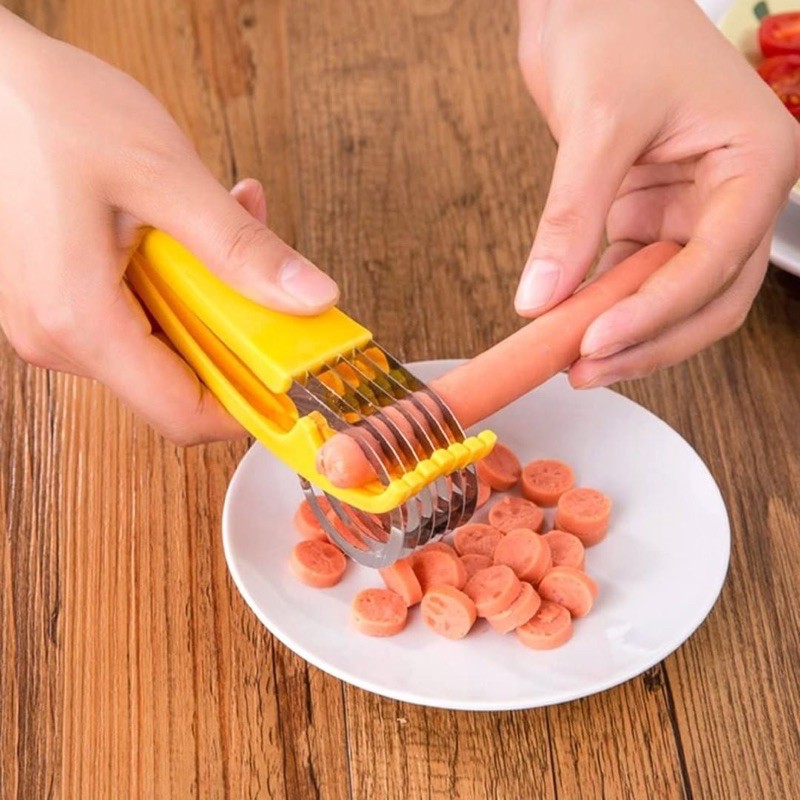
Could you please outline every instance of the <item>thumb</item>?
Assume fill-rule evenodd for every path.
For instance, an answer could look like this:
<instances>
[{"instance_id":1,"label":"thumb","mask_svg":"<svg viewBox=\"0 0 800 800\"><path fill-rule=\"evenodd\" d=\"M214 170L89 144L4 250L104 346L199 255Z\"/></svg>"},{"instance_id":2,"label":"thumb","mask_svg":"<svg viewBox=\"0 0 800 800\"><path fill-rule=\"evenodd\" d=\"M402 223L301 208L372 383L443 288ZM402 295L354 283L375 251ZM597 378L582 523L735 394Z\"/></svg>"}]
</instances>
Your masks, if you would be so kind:
<instances>
[{"instance_id":1,"label":"thumb","mask_svg":"<svg viewBox=\"0 0 800 800\"><path fill-rule=\"evenodd\" d=\"M572 294L586 275L599 249L608 211L633 160L611 137L605 147L601 138L585 130L563 137L559 147L548 196L538 227L533 245L516 293L515 309L522 316L531 317L539 315Z\"/></svg>"},{"instance_id":2,"label":"thumb","mask_svg":"<svg viewBox=\"0 0 800 800\"><path fill-rule=\"evenodd\" d=\"M157 179L158 191L153 190L153 176L137 185L127 187L125 209L147 224L161 229L179 241L220 278L246 296L273 309L301 315L317 314L334 305L340 295L334 281L282 240L245 208L218 183L197 158L175 162Z\"/></svg>"}]
</instances>

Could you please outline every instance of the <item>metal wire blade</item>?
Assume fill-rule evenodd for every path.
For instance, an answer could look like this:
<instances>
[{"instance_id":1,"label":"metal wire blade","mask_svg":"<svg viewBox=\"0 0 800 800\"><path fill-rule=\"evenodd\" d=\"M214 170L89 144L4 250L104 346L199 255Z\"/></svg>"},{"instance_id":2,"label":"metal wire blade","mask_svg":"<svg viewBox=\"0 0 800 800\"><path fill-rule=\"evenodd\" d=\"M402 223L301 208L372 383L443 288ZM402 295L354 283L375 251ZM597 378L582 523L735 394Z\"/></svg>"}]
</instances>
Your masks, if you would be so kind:
<instances>
[{"instance_id":1,"label":"metal wire blade","mask_svg":"<svg viewBox=\"0 0 800 800\"><path fill-rule=\"evenodd\" d=\"M386 485L396 476L410 470L437 450L464 439L465 433L447 405L425 384L382 348L372 342L368 347L344 354L327 367L336 373L335 383L342 388L338 394L317 374L310 374L293 384L288 394L302 416L314 411L321 414L332 429L350 436L356 441L381 482ZM467 521L474 512L477 499L477 476L473 465L434 480L400 507L387 514L371 515L350 506L327 494L317 494L309 481L301 477L301 486L317 519L329 537L357 562L374 567L385 566ZM379 352L385 364L373 357Z\"/></svg>"}]
</instances>

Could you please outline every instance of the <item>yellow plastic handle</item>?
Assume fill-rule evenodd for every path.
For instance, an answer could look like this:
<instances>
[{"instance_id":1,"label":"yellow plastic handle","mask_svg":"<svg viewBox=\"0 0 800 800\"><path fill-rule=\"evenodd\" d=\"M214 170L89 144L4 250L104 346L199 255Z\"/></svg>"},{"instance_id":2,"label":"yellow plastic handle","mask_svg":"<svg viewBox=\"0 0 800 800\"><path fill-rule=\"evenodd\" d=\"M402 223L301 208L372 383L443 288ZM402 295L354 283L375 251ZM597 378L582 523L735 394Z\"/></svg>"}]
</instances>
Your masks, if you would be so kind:
<instances>
[{"instance_id":1,"label":"yellow plastic handle","mask_svg":"<svg viewBox=\"0 0 800 800\"><path fill-rule=\"evenodd\" d=\"M338 356L367 345L373 337L369 331L336 308L315 316L296 316L268 309L242 296L212 273L182 245L161 231L151 230L145 235L139 249L148 265L181 299L183 303L232 351L236 354L269 389L276 393L286 393L294 380L332 361Z\"/></svg>"}]
</instances>

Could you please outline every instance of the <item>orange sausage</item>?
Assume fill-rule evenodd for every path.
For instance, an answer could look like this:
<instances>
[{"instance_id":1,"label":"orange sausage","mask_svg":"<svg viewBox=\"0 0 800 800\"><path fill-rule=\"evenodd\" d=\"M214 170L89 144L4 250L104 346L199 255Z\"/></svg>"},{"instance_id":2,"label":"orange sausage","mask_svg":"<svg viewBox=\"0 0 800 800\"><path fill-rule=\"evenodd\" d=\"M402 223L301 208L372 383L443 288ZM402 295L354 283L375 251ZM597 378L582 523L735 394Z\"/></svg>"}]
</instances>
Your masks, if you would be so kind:
<instances>
[{"instance_id":1,"label":"orange sausage","mask_svg":"<svg viewBox=\"0 0 800 800\"><path fill-rule=\"evenodd\" d=\"M358 631L366 635L378 637L392 636L400 632L405 628L408 616L407 606L399 595L388 589L371 588L363 590L357 594L353 600L351 608L351 617L354 625Z\"/></svg>"},{"instance_id":2,"label":"orange sausage","mask_svg":"<svg viewBox=\"0 0 800 800\"><path fill-rule=\"evenodd\" d=\"M334 545L327 541L313 540L306 540L297 544L292 550L290 562L291 568L296 577L304 583L315 588L327 588L333 586L339 582L344 574L347 562L345 555Z\"/></svg>"},{"instance_id":3,"label":"orange sausage","mask_svg":"<svg viewBox=\"0 0 800 800\"><path fill-rule=\"evenodd\" d=\"M552 566L551 554L548 544L543 537L528 529L512 530L499 542L494 552L494 564L504 564L512 569L519 579L523 581L529 581L535 585L540 581Z\"/></svg>"},{"instance_id":4,"label":"orange sausage","mask_svg":"<svg viewBox=\"0 0 800 800\"><path fill-rule=\"evenodd\" d=\"M439 540L440 541L431 542L423 546L422 548L411 553L407 558L412 567L415 567L416 560L420 554L428 551L437 550L449 553L455 557L459 557L453 547L443 541Z\"/></svg>"},{"instance_id":5,"label":"orange sausage","mask_svg":"<svg viewBox=\"0 0 800 800\"><path fill-rule=\"evenodd\" d=\"M519 480L521 472L521 465L517 457L509 448L498 442L487 456L477 462L476 467L478 477L489 485L492 490L499 491L505 491L515 486Z\"/></svg>"},{"instance_id":6,"label":"orange sausage","mask_svg":"<svg viewBox=\"0 0 800 800\"><path fill-rule=\"evenodd\" d=\"M574 535L564 531L552 530L541 537L546 541L550 549L553 566L568 566L578 569L584 569L585 559L585 549L580 539Z\"/></svg>"},{"instance_id":7,"label":"orange sausage","mask_svg":"<svg viewBox=\"0 0 800 800\"><path fill-rule=\"evenodd\" d=\"M417 437L412 424L402 411L398 408L393 406L388 406L382 409L382 413L396 427L405 440L418 455L424 452L421 443L417 441ZM396 438L391 430L385 425L382 432L395 444ZM428 429L419 418L420 415L415 413L414 418L418 420L423 427Z\"/></svg>"},{"instance_id":8,"label":"orange sausage","mask_svg":"<svg viewBox=\"0 0 800 800\"><path fill-rule=\"evenodd\" d=\"M558 604L543 598L540 607L531 619L516 629L516 633L521 643L532 649L541 650L547 650L557 648L567 642L572 637L572 620L569 611Z\"/></svg>"},{"instance_id":9,"label":"orange sausage","mask_svg":"<svg viewBox=\"0 0 800 800\"><path fill-rule=\"evenodd\" d=\"M591 609L598 594L597 584L583 571L568 566L559 566L551 569L542 579L537 588L542 599L550 600L564 606L573 617L582 617L587 615Z\"/></svg>"},{"instance_id":10,"label":"orange sausage","mask_svg":"<svg viewBox=\"0 0 800 800\"><path fill-rule=\"evenodd\" d=\"M521 488L523 496L540 506L551 507L556 505L561 495L574 486L574 474L571 468L564 462L553 459L542 459L532 461L523 467L521 473Z\"/></svg>"},{"instance_id":11,"label":"orange sausage","mask_svg":"<svg viewBox=\"0 0 800 800\"><path fill-rule=\"evenodd\" d=\"M368 548L357 533L351 530L349 526L345 524L335 511L331 510L326 515L327 518L343 539L357 549L362 550L367 550ZM357 526L357 523L354 519L352 523ZM365 532L364 536L369 536Z\"/></svg>"},{"instance_id":12,"label":"orange sausage","mask_svg":"<svg viewBox=\"0 0 800 800\"><path fill-rule=\"evenodd\" d=\"M538 610L541 604L541 598L530 583L523 582L520 593L516 600L504 610L495 615L490 616L486 619L497 632L504 634L508 633L527 622Z\"/></svg>"},{"instance_id":13,"label":"orange sausage","mask_svg":"<svg viewBox=\"0 0 800 800\"><path fill-rule=\"evenodd\" d=\"M572 489L564 493L559 499L554 520L557 529L569 532L580 538L585 547L593 546L604 539L608 529L612 507L612 501L608 496L597 490L583 487Z\"/></svg>"},{"instance_id":14,"label":"orange sausage","mask_svg":"<svg viewBox=\"0 0 800 800\"><path fill-rule=\"evenodd\" d=\"M522 587L521 583L511 569L504 565L496 565L477 571L465 584L464 591L474 602L479 616L484 617L495 615L506 609L520 594Z\"/></svg>"},{"instance_id":15,"label":"orange sausage","mask_svg":"<svg viewBox=\"0 0 800 800\"><path fill-rule=\"evenodd\" d=\"M644 248L588 283L560 304L485 352L430 383L465 429L501 409L570 365L579 358L581 341L589 325L601 314L622 299L635 293L650 276L681 249L678 245L668 242L659 242ZM344 487L361 485L375 479L374 471L355 442L344 434L336 434L320 449L319 468L336 485Z\"/></svg>"},{"instance_id":16,"label":"orange sausage","mask_svg":"<svg viewBox=\"0 0 800 800\"><path fill-rule=\"evenodd\" d=\"M342 487L350 487L361 486L376 480L377 476L372 465L364 454L358 442L348 434L342 433L336 433L322 445L316 457L316 466L318 471L327 477L334 485ZM376 452L380 453L375 440L367 431L363 434Z\"/></svg>"},{"instance_id":17,"label":"orange sausage","mask_svg":"<svg viewBox=\"0 0 800 800\"><path fill-rule=\"evenodd\" d=\"M478 570L484 569L493 565L493 560L490 556L474 553L468 553L461 556L461 560L465 567L468 581Z\"/></svg>"},{"instance_id":18,"label":"orange sausage","mask_svg":"<svg viewBox=\"0 0 800 800\"><path fill-rule=\"evenodd\" d=\"M317 469L336 485L346 487L366 484L377 478L374 468L364 454L359 441L365 443L367 447L380 454L381 450L376 437L364 424L351 429L350 434L335 433L319 450L316 461ZM427 436L431 436L432 425L426 415L416 407L411 400L405 399L398 402L394 408L390 406L369 417L370 423L399 457L403 458L403 450L391 427L386 423L385 418L392 422L419 456L423 454L424 448L406 414L414 419ZM416 400L426 407L432 417L442 423L443 416L436 402L424 393L415 393Z\"/></svg>"},{"instance_id":19,"label":"orange sausage","mask_svg":"<svg viewBox=\"0 0 800 800\"><path fill-rule=\"evenodd\" d=\"M413 563L413 569L424 593L434 586L445 584L453 586L458 589L462 589L467 581L466 569L458 556L454 553L449 553L439 549L424 549L415 556Z\"/></svg>"},{"instance_id":20,"label":"orange sausage","mask_svg":"<svg viewBox=\"0 0 800 800\"><path fill-rule=\"evenodd\" d=\"M489 512L489 524L504 533L523 528L540 532L544 521L544 511L533 503L523 498L511 497L506 497L494 505Z\"/></svg>"},{"instance_id":21,"label":"orange sausage","mask_svg":"<svg viewBox=\"0 0 800 800\"><path fill-rule=\"evenodd\" d=\"M423 597L421 605L421 613L423 621L437 633L451 639L459 639L465 637L475 622L477 615L475 604L468 596L461 591L449 585L441 585L431 588Z\"/></svg>"},{"instance_id":22,"label":"orange sausage","mask_svg":"<svg viewBox=\"0 0 800 800\"><path fill-rule=\"evenodd\" d=\"M453 540L456 551L461 557L467 554L478 554L487 556L491 558L498 544L503 537L503 533L498 530L493 526L479 523L469 523L456 529L453 535Z\"/></svg>"},{"instance_id":23,"label":"orange sausage","mask_svg":"<svg viewBox=\"0 0 800 800\"><path fill-rule=\"evenodd\" d=\"M492 488L485 482L479 479L478 482L478 490L477 495L476 510L481 508L490 499L492 492Z\"/></svg>"},{"instance_id":24,"label":"orange sausage","mask_svg":"<svg viewBox=\"0 0 800 800\"><path fill-rule=\"evenodd\" d=\"M421 601L423 594L419 581L411 565L407 559L402 559L387 567L380 569L379 572L387 588L393 591L402 597L407 607L411 607Z\"/></svg>"},{"instance_id":25,"label":"orange sausage","mask_svg":"<svg viewBox=\"0 0 800 800\"><path fill-rule=\"evenodd\" d=\"M327 535L314 514L307 500L303 500L300 504L293 518L293 524L303 539L328 541ZM326 498L319 497L324 512L330 511L330 505Z\"/></svg>"}]
</instances>

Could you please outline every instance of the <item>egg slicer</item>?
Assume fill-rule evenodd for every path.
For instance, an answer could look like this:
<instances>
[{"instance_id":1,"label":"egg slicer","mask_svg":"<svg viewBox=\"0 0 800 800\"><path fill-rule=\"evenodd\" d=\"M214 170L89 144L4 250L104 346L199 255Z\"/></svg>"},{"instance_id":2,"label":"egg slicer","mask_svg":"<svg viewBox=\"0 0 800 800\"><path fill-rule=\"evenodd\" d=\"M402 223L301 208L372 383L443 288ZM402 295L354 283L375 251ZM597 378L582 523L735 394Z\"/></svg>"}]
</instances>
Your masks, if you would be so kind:
<instances>
[{"instance_id":1,"label":"egg slicer","mask_svg":"<svg viewBox=\"0 0 800 800\"><path fill-rule=\"evenodd\" d=\"M238 294L203 266L189 251L161 231L148 230L127 269L127 280L172 343L229 412L253 436L296 473L313 513L330 538L358 563L382 568L470 519L477 501L475 462L490 452L497 438L489 430L469 438L442 399L374 341L370 332L336 308L309 318L272 311ZM337 431L354 437L377 475L377 480L357 488L338 488L317 470L318 449ZM394 443L384 434L390 430Z\"/></svg>"}]
</instances>

